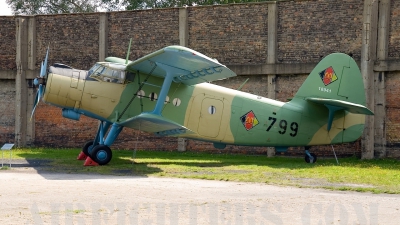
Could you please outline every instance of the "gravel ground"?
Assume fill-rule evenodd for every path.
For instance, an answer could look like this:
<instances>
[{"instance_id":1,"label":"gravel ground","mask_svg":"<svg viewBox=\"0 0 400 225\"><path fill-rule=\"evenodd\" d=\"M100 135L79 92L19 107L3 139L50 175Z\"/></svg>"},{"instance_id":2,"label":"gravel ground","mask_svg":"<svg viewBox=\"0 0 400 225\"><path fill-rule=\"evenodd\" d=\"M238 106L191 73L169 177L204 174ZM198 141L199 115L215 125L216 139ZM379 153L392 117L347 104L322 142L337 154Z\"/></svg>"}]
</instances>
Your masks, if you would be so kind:
<instances>
[{"instance_id":1,"label":"gravel ground","mask_svg":"<svg viewBox=\"0 0 400 225\"><path fill-rule=\"evenodd\" d=\"M37 168L21 166L6 170L0 170L0 200L1 204L0 217L0 224L399 224L400 218L400 195L378 194L334 191L289 187L280 187L263 184L185 179L145 177L95 175L40 172Z\"/></svg>"}]
</instances>

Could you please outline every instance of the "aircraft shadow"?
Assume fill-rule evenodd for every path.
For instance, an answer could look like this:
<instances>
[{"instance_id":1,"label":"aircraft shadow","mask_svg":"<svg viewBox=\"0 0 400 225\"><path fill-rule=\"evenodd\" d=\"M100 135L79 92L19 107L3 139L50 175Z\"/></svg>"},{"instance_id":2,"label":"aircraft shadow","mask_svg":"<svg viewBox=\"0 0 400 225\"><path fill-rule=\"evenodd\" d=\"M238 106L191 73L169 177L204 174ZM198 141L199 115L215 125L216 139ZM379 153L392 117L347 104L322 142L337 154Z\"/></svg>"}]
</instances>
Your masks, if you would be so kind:
<instances>
[{"instance_id":1,"label":"aircraft shadow","mask_svg":"<svg viewBox=\"0 0 400 225\"><path fill-rule=\"evenodd\" d=\"M304 162L304 158L300 157L283 157L279 156L268 158L264 155L257 156L253 155L225 154L210 154L182 153L171 152L160 154L155 153L156 157L152 159L152 152L137 152L137 158L133 159L124 151L123 155L116 154L111 162L107 165L103 166L87 167L83 166L84 161L76 160L76 155L74 152L69 156L63 156L64 159L33 159L36 153L23 153L18 155L26 159L13 159L10 167L25 171L21 168L27 168L42 176L46 179L64 179L71 180L94 179L102 179L106 178L113 179L117 179L121 177L134 179L145 178L153 174L163 172L161 167L165 165L174 165L199 168L200 173L207 172L207 169L219 168L233 166L238 166L238 168L230 170L223 170L232 173L239 173L250 172L245 169L239 169L241 165L250 165L263 166L273 168L296 169L311 169L316 166L323 167L327 167L336 166L364 168L377 167L399 171L400 169L400 161L391 159L379 160L361 160L355 157L339 158L339 166L334 158L323 157L319 158L315 164L309 164ZM4 166L9 166L7 160L4 160ZM68 176L55 176L61 174L68 174ZM186 172L177 172L181 174ZM145 162L142 161L145 157Z\"/></svg>"},{"instance_id":2,"label":"aircraft shadow","mask_svg":"<svg viewBox=\"0 0 400 225\"><path fill-rule=\"evenodd\" d=\"M203 155L198 158L192 156L196 154L196 153L188 157L186 153L182 153L180 157L179 154L173 153L171 157L158 157L158 159L169 159L165 162L151 161L146 162L155 165L168 165L172 164L190 167L210 168L230 166L250 165L265 166L273 168L294 169L310 169L316 166L323 167L339 166L363 168L372 168L379 167L383 169L395 170L400 171L400 160L392 159L380 159L362 160L358 157L354 156L338 157L339 165L334 157L319 156L315 164L306 163L304 157L288 156L277 156L269 158L265 155L258 155L228 154L211 154L205 159ZM203 161L205 162L196 162L196 160Z\"/></svg>"},{"instance_id":3,"label":"aircraft shadow","mask_svg":"<svg viewBox=\"0 0 400 225\"><path fill-rule=\"evenodd\" d=\"M118 159L114 164L112 160L109 165L101 166L83 166L84 161L73 159L66 159L63 163L57 164L57 160L47 159L30 159L29 154L18 154L26 159L20 159L4 160L3 169L9 171L32 173L36 173L49 180L75 180L98 179L119 179L122 177L135 179L148 177L149 174L157 173L161 171L159 168L147 166L149 164L137 163L132 163L132 161L127 159ZM63 177L58 175L63 174Z\"/></svg>"}]
</instances>

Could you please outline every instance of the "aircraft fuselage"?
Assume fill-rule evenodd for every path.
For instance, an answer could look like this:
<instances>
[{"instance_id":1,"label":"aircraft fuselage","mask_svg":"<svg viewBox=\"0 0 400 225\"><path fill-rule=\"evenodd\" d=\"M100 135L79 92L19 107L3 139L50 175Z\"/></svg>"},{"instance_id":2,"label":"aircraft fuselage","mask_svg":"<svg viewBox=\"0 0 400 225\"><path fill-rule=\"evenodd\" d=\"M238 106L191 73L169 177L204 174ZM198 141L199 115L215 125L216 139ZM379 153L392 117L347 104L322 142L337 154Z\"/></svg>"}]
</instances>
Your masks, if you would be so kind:
<instances>
[{"instance_id":1,"label":"aircraft fuselage","mask_svg":"<svg viewBox=\"0 0 400 225\"><path fill-rule=\"evenodd\" d=\"M177 123L181 124L193 132L181 134L177 136L212 142L221 145L227 144L265 146L302 146L332 144L353 141L360 137L364 127L364 115L342 112L336 113L330 131L326 130L328 109L318 104L306 104L306 100L297 98L287 103L207 83L203 83L190 86L173 82L168 92L162 111L162 116ZM81 114L112 123L120 123L145 112L150 112L154 109L164 79L141 74L137 75L129 83L115 83L109 80L103 81L86 78L86 71L75 70L67 76L49 72L45 93L43 98L45 102L62 108L74 113Z\"/></svg>"}]
</instances>

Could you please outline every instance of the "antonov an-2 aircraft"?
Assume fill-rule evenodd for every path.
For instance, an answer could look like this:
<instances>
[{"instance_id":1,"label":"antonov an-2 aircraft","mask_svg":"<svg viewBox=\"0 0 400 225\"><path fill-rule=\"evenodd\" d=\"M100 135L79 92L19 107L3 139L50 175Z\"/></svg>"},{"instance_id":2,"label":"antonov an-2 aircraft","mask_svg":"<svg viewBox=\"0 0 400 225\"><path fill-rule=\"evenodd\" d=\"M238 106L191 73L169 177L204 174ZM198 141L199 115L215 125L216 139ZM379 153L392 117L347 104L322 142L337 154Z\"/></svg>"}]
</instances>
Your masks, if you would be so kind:
<instances>
[{"instance_id":1,"label":"antonov an-2 aircraft","mask_svg":"<svg viewBox=\"0 0 400 225\"><path fill-rule=\"evenodd\" d=\"M39 86L32 115L40 99L49 104L62 108L62 116L78 121L82 114L100 121L97 133L92 140L85 144L81 154L88 156L86 160L91 160L100 165L104 165L110 162L112 155L110 147L124 127L146 131L158 136L172 136L212 142L216 148L222 149L227 145L260 146L273 146L278 151L286 151L289 146L305 146L305 162L312 163L316 161L316 155L309 152L309 146L337 144L356 141L362 134L366 115L374 115L367 107L362 77L356 62L346 54L334 53L327 56L314 68L296 94L289 102L283 102L215 85L209 82L236 76L234 72L217 61L191 49L180 46L168 46L134 61L113 57L106 58L104 62L98 62L89 71L75 69L63 64L55 64L47 70L48 50L39 77L33 82Z\"/></svg>"}]
</instances>

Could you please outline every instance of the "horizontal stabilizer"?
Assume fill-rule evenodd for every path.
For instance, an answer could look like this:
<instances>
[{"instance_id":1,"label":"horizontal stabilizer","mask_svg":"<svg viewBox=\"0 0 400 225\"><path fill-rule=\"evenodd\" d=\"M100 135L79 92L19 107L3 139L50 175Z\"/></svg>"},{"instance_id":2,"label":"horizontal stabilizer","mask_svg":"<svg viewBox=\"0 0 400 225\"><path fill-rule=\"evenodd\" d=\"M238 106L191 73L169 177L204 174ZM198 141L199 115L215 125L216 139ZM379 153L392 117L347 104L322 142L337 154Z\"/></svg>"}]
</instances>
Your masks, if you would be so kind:
<instances>
[{"instance_id":1,"label":"horizontal stabilizer","mask_svg":"<svg viewBox=\"0 0 400 225\"><path fill-rule=\"evenodd\" d=\"M340 100L332 99L316 98L308 97L310 98L306 98L306 100L312 102L325 105L326 106L329 108L331 106L340 108L352 113L357 114L373 115L375 114L366 107L362 105L349 102Z\"/></svg>"},{"instance_id":2,"label":"horizontal stabilizer","mask_svg":"<svg viewBox=\"0 0 400 225\"><path fill-rule=\"evenodd\" d=\"M158 115L150 113L143 113L139 115L129 119L119 124L120 125L134 129L143 131L153 133L159 136L170 136L177 135L185 133L194 133L182 125Z\"/></svg>"}]
</instances>

